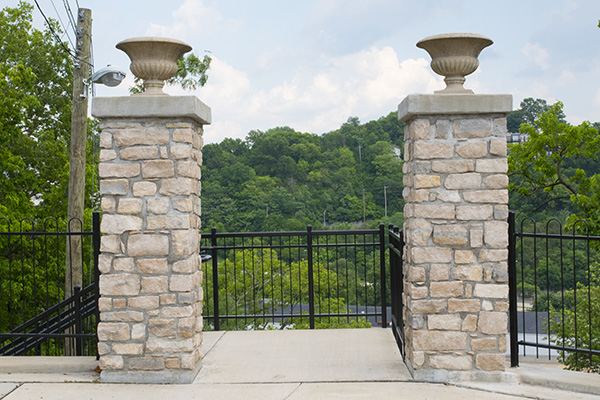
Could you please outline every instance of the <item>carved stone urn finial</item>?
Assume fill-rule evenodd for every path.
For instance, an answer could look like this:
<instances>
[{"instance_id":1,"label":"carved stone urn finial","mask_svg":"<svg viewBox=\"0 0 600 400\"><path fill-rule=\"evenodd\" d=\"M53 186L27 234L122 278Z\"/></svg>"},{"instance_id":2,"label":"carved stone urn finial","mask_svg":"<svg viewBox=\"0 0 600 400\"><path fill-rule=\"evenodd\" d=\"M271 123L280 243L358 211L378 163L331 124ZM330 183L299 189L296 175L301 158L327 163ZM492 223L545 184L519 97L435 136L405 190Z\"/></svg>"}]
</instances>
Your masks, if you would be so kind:
<instances>
[{"instance_id":1,"label":"carved stone urn finial","mask_svg":"<svg viewBox=\"0 0 600 400\"><path fill-rule=\"evenodd\" d=\"M478 56L484 48L494 44L492 40L482 35L467 33L453 33L449 34L441 34L428 37L418 42L417 47L422 48L430 54L432 60L430 65L434 72L440 75L445 76L446 88L440 91L435 91L435 94L472 94L473 91L464 88L465 76L474 72L479 66Z\"/></svg>"},{"instance_id":2,"label":"carved stone urn finial","mask_svg":"<svg viewBox=\"0 0 600 400\"><path fill-rule=\"evenodd\" d=\"M167 38L151 37L139 37L123 40L115 46L126 53L129 57L131 61L130 68L133 74L137 77L144 80L143 84L145 91L137 95L149 96L166 95L162 89L166 80L171 78L177 73L177 60L184 54L192 50L192 47L181 41Z\"/></svg>"}]
</instances>

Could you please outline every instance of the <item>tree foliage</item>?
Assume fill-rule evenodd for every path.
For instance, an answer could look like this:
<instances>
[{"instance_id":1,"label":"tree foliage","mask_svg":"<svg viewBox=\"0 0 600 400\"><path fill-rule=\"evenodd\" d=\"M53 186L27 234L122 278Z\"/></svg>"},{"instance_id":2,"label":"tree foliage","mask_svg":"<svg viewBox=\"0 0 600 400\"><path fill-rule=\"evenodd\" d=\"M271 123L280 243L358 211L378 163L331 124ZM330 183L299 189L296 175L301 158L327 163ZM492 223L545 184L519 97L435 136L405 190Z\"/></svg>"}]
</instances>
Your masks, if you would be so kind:
<instances>
[{"instance_id":1,"label":"tree foliage","mask_svg":"<svg viewBox=\"0 0 600 400\"><path fill-rule=\"evenodd\" d=\"M251 131L245 139L224 139L221 143L205 145L203 149L203 185L202 189L204 229L215 226L221 231L303 230L310 223L318 229L328 226L348 224L359 224L366 220L373 226L383 221L402 224L402 161L396 156L395 147L399 148L403 139L403 124L397 120L397 113L393 113L362 125L357 118L351 118L338 129L320 136L314 134L298 132L289 127L279 127L263 131ZM385 218L385 194L387 198L388 219Z\"/></svg>"},{"instance_id":2,"label":"tree foliage","mask_svg":"<svg viewBox=\"0 0 600 400\"><path fill-rule=\"evenodd\" d=\"M190 55L180 57L177 61L177 72L172 78L166 81L167 84L174 86L180 86L186 90L195 90L205 85L208 79L208 72L212 59L207 53L201 60L195 53L188 54ZM135 76L134 81L134 86L129 89L130 93L135 94L144 92L144 88L141 79Z\"/></svg>"},{"instance_id":3,"label":"tree foliage","mask_svg":"<svg viewBox=\"0 0 600 400\"><path fill-rule=\"evenodd\" d=\"M600 165L597 160L600 155L600 136L597 129L587 121L575 127L563 121L563 105L559 102L549 107L547 111L541 113L535 121L535 125L525 123L521 127L521 132L527 135L527 141L516 145L511 145L508 160L511 177L510 189L522 196L529 198L545 199L541 207L552 201L569 200L574 210L569 219L572 225L578 219L586 219L592 232L600 232Z\"/></svg>"}]
</instances>

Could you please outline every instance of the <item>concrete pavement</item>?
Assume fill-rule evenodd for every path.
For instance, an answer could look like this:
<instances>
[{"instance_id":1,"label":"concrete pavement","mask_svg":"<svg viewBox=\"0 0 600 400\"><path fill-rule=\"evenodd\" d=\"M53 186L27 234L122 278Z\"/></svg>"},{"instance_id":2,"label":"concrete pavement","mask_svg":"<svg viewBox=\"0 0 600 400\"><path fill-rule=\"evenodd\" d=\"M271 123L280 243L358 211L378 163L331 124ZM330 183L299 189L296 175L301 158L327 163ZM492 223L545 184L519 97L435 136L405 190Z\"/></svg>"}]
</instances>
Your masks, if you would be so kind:
<instances>
[{"instance_id":1,"label":"concrete pavement","mask_svg":"<svg viewBox=\"0 0 600 400\"><path fill-rule=\"evenodd\" d=\"M183 399L285 399L291 400L314 399L382 399L385 395L395 399L504 400L531 398L538 399L600 400L600 375L571 372L542 364L523 363L520 368L508 370L505 383L480 383L464 382L457 385L433 384L413 381L403 363L390 330L373 328L358 330L277 331L243 332L206 332L204 338L204 353L202 368L193 385L98 384L99 374L93 370L98 365L94 358L0 358L0 399L12 400L29 399L62 400L66 399L121 400L128 398L150 400L170 398Z\"/></svg>"}]
</instances>

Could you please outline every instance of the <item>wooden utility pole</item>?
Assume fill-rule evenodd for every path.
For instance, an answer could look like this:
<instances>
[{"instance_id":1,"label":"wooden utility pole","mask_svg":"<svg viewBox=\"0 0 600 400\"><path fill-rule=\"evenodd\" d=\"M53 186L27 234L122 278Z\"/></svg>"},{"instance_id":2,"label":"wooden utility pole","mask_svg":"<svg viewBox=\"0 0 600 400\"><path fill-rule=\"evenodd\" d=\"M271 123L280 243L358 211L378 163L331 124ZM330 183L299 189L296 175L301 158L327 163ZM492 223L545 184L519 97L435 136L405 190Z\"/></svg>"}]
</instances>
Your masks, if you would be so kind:
<instances>
[{"instance_id":1,"label":"wooden utility pole","mask_svg":"<svg viewBox=\"0 0 600 400\"><path fill-rule=\"evenodd\" d=\"M68 193L68 206L67 215L70 231L83 231L85 183L86 151L87 124L88 112L88 89L91 72L90 56L91 52L91 29L92 25L91 10L79 8L78 13L78 18L76 44L76 55L74 73L71 128L70 167ZM73 288L77 285L82 286L83 265L82 254L82 236L67 237L65 283L65 299L73 295Z\"/></svg>"}]
</instances>

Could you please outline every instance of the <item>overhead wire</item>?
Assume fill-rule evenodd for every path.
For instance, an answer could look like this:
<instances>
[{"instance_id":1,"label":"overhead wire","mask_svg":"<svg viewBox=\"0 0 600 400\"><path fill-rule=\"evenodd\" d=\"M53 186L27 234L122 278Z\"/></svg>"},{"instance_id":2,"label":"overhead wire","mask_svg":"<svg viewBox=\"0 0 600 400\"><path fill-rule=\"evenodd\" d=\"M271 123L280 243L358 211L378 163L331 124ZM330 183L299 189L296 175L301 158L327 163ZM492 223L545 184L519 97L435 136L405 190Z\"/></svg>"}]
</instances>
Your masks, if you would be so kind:
<instances>
[{"instance_id":1,"label":"overhead wire","mask_svg":"<svg viewBox=\"0 0 600 400\"><path fill-rule=\"evenodd\" d=\"M52 25L41 8L37 0L34 0L35 3L39 11L42 15L49 29L62 48L69 54L72 58L77 59L77 56L66 46L62 40L58 35L52 26Z\"/></svg>"},{"instance_id":2,"label":"overhead wire","mask_svg":"<svg viewBox=\"0 0 600 400\"><path fill-rule=\"evenodd\" d=\"M67 0L63 0L63 3L68 17L71 25L73 29L76 36L77 36L77 27L76 29L77 23L75 17L74 17L71 9L69 4Z\"/></svg>"},{"instance_id":3,"label":"overhead wire","mask_svg":"<svg viewBox=\"0 0 600 400\"><path fill-rule=\"evenodd\" d=\"M69 35L68 32L69 27L65 25L54 3L54 0L50 0L58 18L59 23L63 30L63 36L67 35L66 36L72 47L75 47L74 44Z\"/></svg>"}]
</instances>

